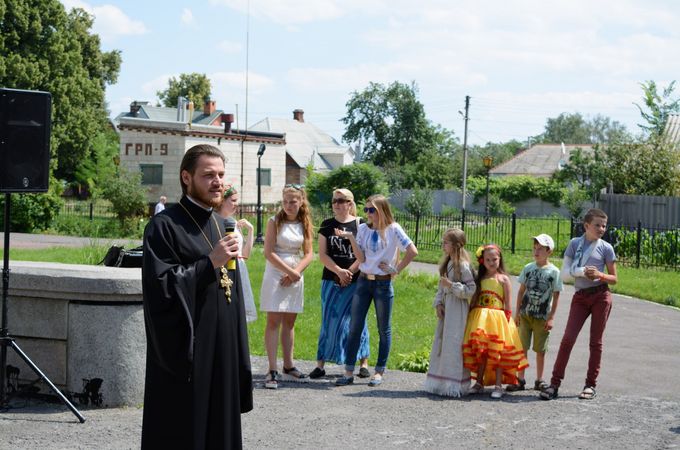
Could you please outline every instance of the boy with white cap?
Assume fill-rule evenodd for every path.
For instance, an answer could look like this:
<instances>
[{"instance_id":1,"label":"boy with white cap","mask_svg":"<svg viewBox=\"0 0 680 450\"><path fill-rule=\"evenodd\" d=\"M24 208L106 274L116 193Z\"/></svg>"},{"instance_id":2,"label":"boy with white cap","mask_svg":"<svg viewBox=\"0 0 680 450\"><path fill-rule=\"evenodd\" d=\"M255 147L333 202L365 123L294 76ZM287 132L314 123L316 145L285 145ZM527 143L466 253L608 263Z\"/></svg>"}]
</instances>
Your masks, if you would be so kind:
<instances>
[{"instance_id":1,"label":"boy with white cap","mask_svg":"<svg viewBox=\"0 0 680 450\"><path fill-rule=\"evenodd\" d=\"M520 286L517 296L517 302L515 320L519 328L520 338L527 358L533 334L533 349L536 354L536 364L537 376L534 387L539 391L549 386L543 379L543 373L550 331L553 327L553 321L558 304L560 293L563 287L559 269L548 260L554 249L554 241L547 233L533 237L533 253L534 261L524 267L518 278ZM505 389L511 391L524 390L526 383L524 376L524 369L518 373L518 384L510 385Z\"/></svg>"}]
</instances>

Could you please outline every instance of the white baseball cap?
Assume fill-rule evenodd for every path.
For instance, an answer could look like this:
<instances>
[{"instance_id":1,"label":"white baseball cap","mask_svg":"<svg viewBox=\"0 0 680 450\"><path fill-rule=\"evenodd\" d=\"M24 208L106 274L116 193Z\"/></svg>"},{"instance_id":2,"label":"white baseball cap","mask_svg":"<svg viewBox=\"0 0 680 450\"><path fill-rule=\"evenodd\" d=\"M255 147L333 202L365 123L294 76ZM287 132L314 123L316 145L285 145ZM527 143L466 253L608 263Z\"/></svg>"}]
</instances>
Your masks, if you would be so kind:
<instances>
[{"instance_id":1,"label":"white baseball cap","mask_svg":"<svg viewBox=\"0 0 680 450\"><path fill-rule=\"evenodd\" d=\"M533 239L539 243L541 245L548 248L550 251L554 250L555 245L553 239L547 234L541 234L537 236L534 236Z\"/></svg>"}]
</instances>

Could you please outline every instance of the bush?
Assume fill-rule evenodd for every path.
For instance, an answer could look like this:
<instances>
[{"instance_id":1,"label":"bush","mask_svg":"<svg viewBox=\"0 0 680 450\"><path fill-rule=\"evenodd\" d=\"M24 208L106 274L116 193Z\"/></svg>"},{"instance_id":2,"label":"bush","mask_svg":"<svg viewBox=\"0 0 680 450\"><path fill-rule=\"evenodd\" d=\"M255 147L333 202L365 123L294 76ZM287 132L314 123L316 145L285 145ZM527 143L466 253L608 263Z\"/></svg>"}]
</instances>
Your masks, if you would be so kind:
<instances>
[{"instance_id":1,"label":"bush","mask_svg":"<svg viewBox=\"0 0 680 450\"><path fill-rule=\"evenodd\" d=\"M47 229L55 216L56 216L63 202L55 190L51 190L43 194L17 194L11 195L10 213L11 231L16 232L30 232ZM0 209L4 210L4 206L6 196L0 196ZM0 217L0 226L4 227L4 213Z\"/></svg>"},{"instance_id":2,"label":"bush","mask_svg":"<svg viewBox=\"0 0 680 450\"><path fill-rule=\"evenodd\" d=\"M510 176L497 178L495 177L490 178L490 194L498 196L499 199L509 203L516 203L533 198L537 198L551 203L555 206L560 206L563 194L563 185L559 182L545 178L536 178L528 176ZM486 177L470 177L468 180L468 186L469 190L474 196L476 201L484 197L486 190Z\"/></svg>"},{"instance_id":3,"label":"bush","mask_svg":"<svg viewBox=\"0 0 680 450\"><path fill-rule=\"evenodd\" d=\"M139 217L144 216L146 211L147 203L145 194L146 190L141 184L141 173L131 173L121 167L119 175L111 178L106 182L103 191L103 197L111 202L112 207L120 222L122 229L128 234L135 231Z\"/></svg>"},{"instance_id":4,"label":"bush","mask_svg":"<svg viewBox=\"0 0 680 450\"><path fill-rule=\"evenodd\" d=\"M356 163L351 165L341 167L332 171L326 176L319 174L309 174L306 183L309 201L314 205L325 209L329 208L333 190L339 188L347 188L353 192L356 204L361 203L371 195L376 194L388 195L388 190L384 174L378 167L368 163Z\"/></svg>"},{"instance_id":5,"label":"bush","mask_svg":"<svg viewBox=\"0 0 680 450\"><path fill-rule=\"evenodd\" d=\"M400 360L397 366L399 370L413 372L426 373L429 368L429 363L430 349L424 349L419 351L415 351L408 354L399 354Z\"/></svg>"},{"instance_id":6,"label":"bush","mask_svg":"<svg viewBox=\"0 0 680 450\"><path fill-rule=\"evenodd\" d=\"M432 209L433 195L431 190L415 188L411 193L405 203L404 207L409 214L416 215L428 215L432 214L433 208Z\"/></svg>"}]
</instances>

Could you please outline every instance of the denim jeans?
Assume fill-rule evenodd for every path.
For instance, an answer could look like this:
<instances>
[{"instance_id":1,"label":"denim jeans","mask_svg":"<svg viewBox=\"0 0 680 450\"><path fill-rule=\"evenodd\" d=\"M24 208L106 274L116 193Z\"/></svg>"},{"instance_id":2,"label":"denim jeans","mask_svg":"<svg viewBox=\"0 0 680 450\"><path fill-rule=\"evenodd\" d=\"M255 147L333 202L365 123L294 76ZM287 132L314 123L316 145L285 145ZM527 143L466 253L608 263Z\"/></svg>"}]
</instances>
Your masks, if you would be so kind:
<instances>
[{"instance_id":1,"label":"denim jeans","mask_svg":"<svg viewBox=\"0 0 680 450\"><path fill-rule=\"evenodd\" d=\"M375 368L375 372L384 372L389 354L391 343L391 314L394 296L393 286L391 280L368 280L361 276L357 282L357 287L352 300L350 328L347 346L347 355L356 355L360 344L361 336L366 318L371 302L374 301L377 319L377 323L380 341L379 340L378 356ZM346 371L353 373L355 366L354 361L345 365Z\"/></svg>"}]
</instances>

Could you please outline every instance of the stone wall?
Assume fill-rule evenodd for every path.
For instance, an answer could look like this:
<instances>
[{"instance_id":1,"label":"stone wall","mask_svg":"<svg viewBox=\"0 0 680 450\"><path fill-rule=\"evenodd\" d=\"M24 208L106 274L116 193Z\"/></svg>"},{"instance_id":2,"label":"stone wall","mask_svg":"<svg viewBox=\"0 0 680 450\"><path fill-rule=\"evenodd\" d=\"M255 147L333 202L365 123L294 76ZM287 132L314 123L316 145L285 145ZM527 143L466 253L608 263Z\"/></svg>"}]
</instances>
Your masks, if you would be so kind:
<instances>
[{"instance_id":1,"label":"stone wall","mask_svg":"<svg viewBox=\"0 0 680 450\"><path fill-rule=\"evenodd\" d=\"M138 405L143 402L146 345L142 302L141 269L34 262L11 261L8 303L8 329L18 345L57 387L70 393L82 393L84 385L83 379L102 378L101 391L104 406ZM20 384L39 378L12 349L8 347L8 364L20 368ZM49 389L45 384L41 391L48 393Z\"/></svg>"}]
</instances>

